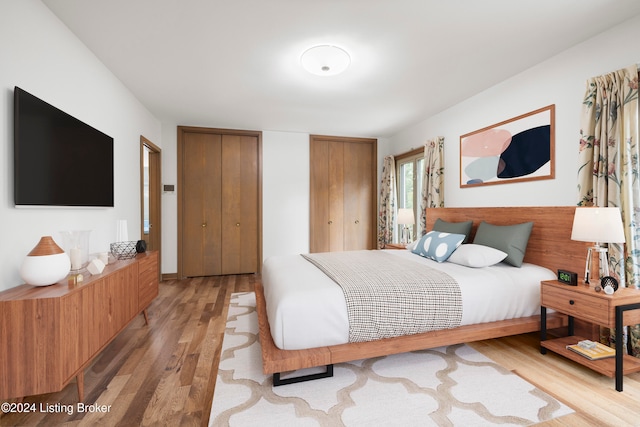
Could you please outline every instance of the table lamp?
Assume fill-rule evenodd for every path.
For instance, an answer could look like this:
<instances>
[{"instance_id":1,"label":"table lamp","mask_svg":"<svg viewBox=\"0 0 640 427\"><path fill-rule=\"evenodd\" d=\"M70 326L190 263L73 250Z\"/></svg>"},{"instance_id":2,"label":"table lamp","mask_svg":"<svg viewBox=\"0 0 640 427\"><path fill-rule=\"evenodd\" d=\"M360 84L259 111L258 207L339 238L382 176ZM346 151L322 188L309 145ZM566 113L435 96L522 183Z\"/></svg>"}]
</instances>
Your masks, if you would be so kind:
<instances>
[{"instance_id":1,"label":"table lamp","mask_svg":"<svg viewBox=\"0 0 640 427\"><path fill-rule=\"evenodd\" d=\"M588 284L591 276L592 258L592 253L597 252L599 256L599 278L609 276L608 249L600 245L603 243L624 243L625 239L620 210L618 207L577 207L575 211L571 237L574 241L594 242L594 246L589 247L585 268L585 284Z\"/></svg>"},{"instance_id":2,"label":"table lamp","mask_svg":"<svg viewBox=\"0 0 640 427\"><path fill-rule=\"evenodd\" d=\"M408 244L409 242L408 229L408 225L415 225L415 221L414 216L413 209L407 208L399 208L398 211L397 223L403 226L402 231L401 244Z\"/></svg>"}]
</instances>

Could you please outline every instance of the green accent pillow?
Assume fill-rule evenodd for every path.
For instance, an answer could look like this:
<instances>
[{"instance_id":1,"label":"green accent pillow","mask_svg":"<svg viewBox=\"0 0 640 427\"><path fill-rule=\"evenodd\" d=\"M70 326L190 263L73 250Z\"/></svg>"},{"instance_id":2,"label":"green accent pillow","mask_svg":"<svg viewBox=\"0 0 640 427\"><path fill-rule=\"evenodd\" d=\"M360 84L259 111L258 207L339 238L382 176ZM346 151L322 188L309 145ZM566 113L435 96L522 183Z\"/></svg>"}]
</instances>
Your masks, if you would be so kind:
<instances>
[{"instance_id":1,"label":"green accent pillow","mask_svg":"<svg viewBox=\"0 0 640 427\"><path fill-rule=\"evenodd\" d=\"M470 235L472 229L473 221L456 222L448 222L438 218L433 226L433 230L436 231L452 233L457 234L461 234L465 236L463 243L467 243L469 239Z\"/></svg>"},{"instance_id":2,"label":"green accent pillow","mask_svg":"<svg viewBox=\"0 0 640 427\"><path fill-rule=\"evenodd\" d=\"M534 222L503 226L493 225L486 222L482 221L478 227L473 243L492 247L507 253L507 257L502 261L516 267L521 267L525 254L527 245Z\"/></svg>"}]
</instances>

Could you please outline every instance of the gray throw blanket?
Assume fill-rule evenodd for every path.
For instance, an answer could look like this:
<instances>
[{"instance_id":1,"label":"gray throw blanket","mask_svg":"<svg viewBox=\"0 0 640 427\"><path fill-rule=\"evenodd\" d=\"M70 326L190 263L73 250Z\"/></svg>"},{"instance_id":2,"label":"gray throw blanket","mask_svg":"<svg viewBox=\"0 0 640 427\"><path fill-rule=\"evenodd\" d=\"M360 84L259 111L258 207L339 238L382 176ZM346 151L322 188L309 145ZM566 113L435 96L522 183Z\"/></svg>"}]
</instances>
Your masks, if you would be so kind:
<instances>
[{"instance_id":1,"label":"gray throw blanket","mask_svg":"<svg viewBox=\"0 0 640 427\"><path fill-rule=\"evenodd\" d=\"M459 286L453 278L444 272L429 267L382 251L371 250L307 254L301 255L321 270L341 287L344 293L349 317L349 342L362 342L460 326L462 315L462 301Z\"/></svg>"}]
</instances>

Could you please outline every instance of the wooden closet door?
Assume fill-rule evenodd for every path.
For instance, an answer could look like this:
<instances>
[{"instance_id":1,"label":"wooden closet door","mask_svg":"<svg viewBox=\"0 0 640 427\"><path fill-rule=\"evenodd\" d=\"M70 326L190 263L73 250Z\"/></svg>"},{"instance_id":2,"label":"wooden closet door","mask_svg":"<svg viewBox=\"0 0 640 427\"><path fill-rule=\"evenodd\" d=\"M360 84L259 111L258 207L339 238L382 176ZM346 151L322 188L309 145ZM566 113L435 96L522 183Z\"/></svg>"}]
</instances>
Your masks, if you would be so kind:
<instances>
[{"instance_id":1,"label":"wooden closet door","mask_svg":"<svg viewBox=\"0 0 640 427\"><path fill-rule=\"evenodd\" d=\"M343 228L344 216L343 202L344 196L343 180L344 172L344 155L342 142L322 139L315 139L311 145L310 150L311 157L310 184L310 252L315 253L319 252L340 251L344 250L344 232Z\"/></svg>"},{"instance_id":2,"label":"wooden closet door","mask_svg":"<svg viewBox=\"0 0 640 427\"><path fill-rule=\"evenodd\" d=\"M375 181L372 168L376 163L373 157L372 144L359 142L344 142L344 156L344 250L372 249L374 245L372 230L375 226L371 213L375 206L375 190L373 186Z\"/></svg>"},{"instance_id":3,"label":"wooden closet door","mask_svg":"<svg viewBox=\"0 0 640 427\"><path fill-rule=\"evenodd\" d=\"M221 221L222 199L222 171L221 167L222 151L221 135L206 133L185 133L183 141L183 163L188 166L183 171L182 241L182 266L183 276L190 277L205 276L222 274L221 262L222 257Z\"/></svg>"},{"instance_id":4,"label":"wooden closet door","mask_svg":"<svg viewBox=\"0 0 640 427\"><path fill-rule=\"evenodd\" d=\"M344 145L342 142L334 141L329 141L329 164L328 168L329 172L328 178L329 182L329 244L328 251L341 251L345 250L345 234L344 226L345 222L344 201L348 194L344 186L344 172L345 168Z\"/></svg>"},{"instance_id":5,"label":"wooden closet door","mask_svg":"<svg viewBox=\"0 0 640 427\"><path fill-rule=\"evenodd\" d=\"M178 208L179 224L179 251L178 274L179 278L228 274L259 273L262 260L261 215L261 132L185 127L179 126L178 131L179 175L178 188L180 196Z\"/></svg>"},{"instance_id":6,"label":"wooden closet door","mask_svg":"<svg viewBox=\"0 0 640 427\"><path fill-rule=\"evenodd\" d=\"M375 140L350 138L312 136L310 140L310 252L338 251L375 248L375 229L376 157Z\"/></svg>"},{"instance_id":7,"label":"wooden closet door","mask_svg":"<svg viewBox=\"0 0 640 427\"><path fill-rule=\"evenodd\" d=\"M253 136L223 135L222 140L222 197L225 202L222 208L222 274L253 273L259 271L258 246L258 184L258 138Z\"/></svg>"},{"instance_id":8,"label":"wooden closet door","mask_svg":"<svg viewBox=\"0 0 640 427\"><path fill-rule=\"evenodd\" d=\"M316 253L329 251L329 223L330 219L329 206L329 142L325 140L312 140L310 144L310 253Z\"/></svg>"}]
</instances>

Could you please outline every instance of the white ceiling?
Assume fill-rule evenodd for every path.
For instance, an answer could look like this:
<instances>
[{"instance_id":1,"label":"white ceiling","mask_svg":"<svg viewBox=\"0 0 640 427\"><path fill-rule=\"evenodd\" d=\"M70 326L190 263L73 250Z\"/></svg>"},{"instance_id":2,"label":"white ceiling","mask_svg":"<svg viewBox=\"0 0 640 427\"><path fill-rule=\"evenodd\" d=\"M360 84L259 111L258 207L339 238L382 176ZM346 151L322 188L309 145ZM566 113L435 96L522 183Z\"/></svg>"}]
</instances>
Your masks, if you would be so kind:
<instances>
[{"instance_id":1,"label":"white ceiling","mask_svg":"<svg viewBox=\"0 0 640 427\"><path fill-rule=\"evenodd\" d=\"M95 54L157 118L177 124L246 129L290 131L351 136L385 137L443 110L566 49L640 13L640 0L245 0L42 0ZM299 65L300 53L315 44L334 44L348 50L352 58L351 68L337 77L320 77L306 74Z\"/></svg>"}]
</instances>

